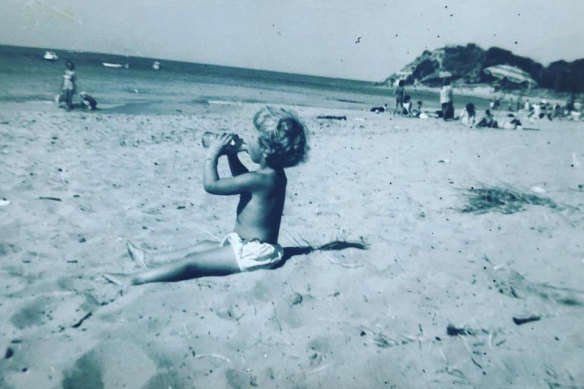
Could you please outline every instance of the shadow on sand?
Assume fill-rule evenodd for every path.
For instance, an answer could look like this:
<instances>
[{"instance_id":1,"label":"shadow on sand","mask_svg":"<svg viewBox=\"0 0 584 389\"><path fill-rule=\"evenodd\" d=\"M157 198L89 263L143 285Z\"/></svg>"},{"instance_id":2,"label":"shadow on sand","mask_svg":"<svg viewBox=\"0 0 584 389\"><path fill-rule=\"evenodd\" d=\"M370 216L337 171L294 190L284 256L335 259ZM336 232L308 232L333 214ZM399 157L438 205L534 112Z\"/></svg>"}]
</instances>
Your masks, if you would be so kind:
<instances>
[{"instance_id":1,"label":"shadow on sand","mask_svg":"<svg viewBox=\"0 0 584 389\"><path fill-rule=\"evenodd\" d=\"M299 255L306 255L316 251L339 251L351 248L354 248L362 250L367 250L369 247L369 245L363 241L358 242L340 241L333 241L320 246L305 245L307 246L297 246L283 247L284 255L282 260L275 268L279 268L283 266L291 257Z\"/></svg>"}]
</instances>

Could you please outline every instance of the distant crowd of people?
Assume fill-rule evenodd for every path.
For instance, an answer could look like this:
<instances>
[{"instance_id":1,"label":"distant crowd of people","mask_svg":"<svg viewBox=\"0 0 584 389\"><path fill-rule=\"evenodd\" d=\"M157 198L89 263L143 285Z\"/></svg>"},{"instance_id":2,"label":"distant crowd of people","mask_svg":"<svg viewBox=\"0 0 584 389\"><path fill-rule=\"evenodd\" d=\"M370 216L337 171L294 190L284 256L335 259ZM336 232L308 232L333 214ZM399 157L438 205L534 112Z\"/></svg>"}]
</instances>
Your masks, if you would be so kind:
<instances>
[{"instance_id":1,"label":"distant crowd of people","mask_svg":"<svg viewBox=\"0 0 584 389\"><path fill-rule=\"evenodd\" d=\"M392 114L412 118L440 118L446 121L453 120L458 120L463 124L471 127L484 128L505 128L518 129L522 128L522 123L516 113L523 112L523 120L547 119L552 120L559 118L570 120L578 120L582 118L583 104L576 101L576 96L572 95L563 106L558 103L552 104L543 99L537 103L532 103L528 100L523 101L521 97L514 97L506 99L496 97L489 103L489 107L479 119L475 105L471 102L466 103L458 116L455 115L453 88L450 81L446 79L442 84L439 96L440 110L426 112L422 111L423 102L419 99L414 106L411 96L407 93L404 80L399 80L394 92L395 102ZM380 107L374 107L369 111L378 113L388 111L388 103ZM508 111L500 123L495 117L494 111Z\"/></svg>"}]
</instances>

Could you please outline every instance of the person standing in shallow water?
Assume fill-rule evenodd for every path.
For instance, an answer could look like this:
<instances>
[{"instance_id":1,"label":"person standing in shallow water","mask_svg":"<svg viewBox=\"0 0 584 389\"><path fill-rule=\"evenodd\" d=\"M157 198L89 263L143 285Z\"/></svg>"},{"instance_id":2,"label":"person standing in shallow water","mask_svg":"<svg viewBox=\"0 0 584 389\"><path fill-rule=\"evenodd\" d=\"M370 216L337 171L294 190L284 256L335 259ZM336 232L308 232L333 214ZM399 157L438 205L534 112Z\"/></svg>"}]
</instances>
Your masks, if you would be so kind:
<instances>
[{"instance_id":1,"label":"person standing in shallow water","mask_svg":"<svg viewBox=\"0 0 584 389\"><path fill-rule=\"evenodd\" d=\"M105 279L122 287L154 282L169 282L207 276L217 276L260 269L268 269L276 266L283 260L283 248L277 243L286 194L287 179L283 168L293 167L304 161L308 151L306 128L291 111L267 107L255 114L253 121L255 129L241 135L252 161L260 166L256 171L249 171L237 157L238 150L232 150L229 146L233 139L233 135L225 133L215 138L209 146L203 172L204 189L210 194L221 195L239 195L239 202L236 209L236 219L233 231L219 241L203 241L191 247L169 253L155 253L145 252L130 242L126 242L129 255L143 270L132 274L102 274ZM226 156L232 176L220 177L217 168L218 158Z\"/></svg>"},{"instance_id":2,"label":"person standing in shallow water","mask_svg":"<svg viewBox=\"0 0 584 389\"><path fill-rule=\"evenodd\" d=\"M66 61L66 68L63 77L62 92L61 96L62 100L65 104L67 110L71 110L73 107L72 99L76 89L76 83L75 66L72 61Z\"/></svg>"},{"instance_id":3,"label":"person standing in shallow water","mask_svg":"<svg viewBox=\"0 0 584 389\"><path fill-rule=\"evenodd\" d=\"M442 112L442 118L445 120L453 119L454 115L453 98L453 92L450 81L445 80L440 91L440 100Z\"/></svg>"}]
</instances>

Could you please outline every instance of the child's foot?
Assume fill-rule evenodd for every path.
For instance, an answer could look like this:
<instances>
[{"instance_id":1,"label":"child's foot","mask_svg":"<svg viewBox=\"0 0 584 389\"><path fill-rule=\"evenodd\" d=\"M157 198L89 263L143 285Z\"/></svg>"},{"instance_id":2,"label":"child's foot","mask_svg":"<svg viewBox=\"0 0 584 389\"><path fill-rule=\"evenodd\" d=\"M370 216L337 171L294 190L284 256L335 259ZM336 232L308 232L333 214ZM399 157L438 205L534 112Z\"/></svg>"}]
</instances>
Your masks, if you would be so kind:
<instances>
[{"instance_id":1,"label":"child's foot","mask_svg":"<svg viewBox=\"0 0 584 389\"><path fill-rule=\"evenodd\" d=\"M139 265L142 269L146 270L148 268L145 263L145 255L143 251L131 242L127 241L126 243L128 252L132 260Z\"/></svg>"},{"instance_id":2,"label":"child's foot","mask_svg":"<svg viewBox=\"0 0 584 389\"><path fill-rule=\"evenodd\" d=\"M124 289L128 288L129 286L133 284L132 279L133 278L129 275L118 273L104 273L103 272L102 277L110 283L114 284Z\"/></svg>"},{"instance_id":3,"label":"child's foot","mask_svg":"<svg viewBox=\"0 0 584 389\"><path fill-rule=\"evenodd\" d=\"M103 273L101 276L108 282L109 282L115 285L123 287L126 286L130 284L130 280L128 276L124 274L116 273Z\"/></svg>"}]
</instances>

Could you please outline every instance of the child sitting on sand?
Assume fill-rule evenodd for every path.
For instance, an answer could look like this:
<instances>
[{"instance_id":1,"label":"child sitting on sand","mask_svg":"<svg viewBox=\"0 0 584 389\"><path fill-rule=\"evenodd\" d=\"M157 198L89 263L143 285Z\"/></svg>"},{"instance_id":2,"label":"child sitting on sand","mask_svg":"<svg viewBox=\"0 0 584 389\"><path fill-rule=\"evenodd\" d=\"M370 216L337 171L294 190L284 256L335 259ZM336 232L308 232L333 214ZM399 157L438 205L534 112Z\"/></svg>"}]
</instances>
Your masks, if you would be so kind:
<instances>
[{"instance_id":1,"label":"child sitting on sand","mask_svg":"<svg viewBox=\"0 0 584 389\"><path fill-rule=\"evenodd\" d=\"M494 116L488 108L486 111L485 109L485 115L476 125L477 128L485 127L492 128L498 128L498 123L495 119Z\"/></svg>"},{"instance_id":2,"label":"child sitting on sand","mask_svg":"<svg viewBox=\"0 0 584 389\"><path fill-rule=\"evenodd\" d=\"M240 195L234 230L221 241L203 241L193 247L176 252L150 256L128 241L128 250L132 259L145 270L130 275L116 274L103 274L108 281L123 286L157 282L175 281L206 276L215 276L274 267L282 260L283 250L277 242L285 198L287 179L283 168L294 166L305 160L308 149L305 127L294 114L286 110L267 107L255 114L253 121L256 129L243 136L251 160L260 165L258 170L250 172L238 158L237 152L228 149L234 135L223 133L210 144L204 164L204 188L209 193L219 195ZM217 168L218 158L223 155L227 156L232 177L219 178ZM149 270L151 264L161 265Z\"/></svg>"},{"instance_id":3,"label":"child sitting on sand","mask_svg":"<svg viewBox=\"0 0 584 389\"><path fill-rule=\"evenodd\" d=\"M412 108L412 117L419 118L427 118L427 116L424 112L423 114L422 107L423 103L420 99L419 101L418 99L416 107Z\"/></svg>"},{"instance_id":4,"label":"child sitting on sand","mask_svg":"<svg viewBox=\"0 0 584 389\"><path fill-rule=\"evenodd\" d=\"M92 110L96 110L97 108L97 101L91 96L85 92L80 92L79 95L82 100L82 108L88 108Z\"/></svg>"}]
</instances>

